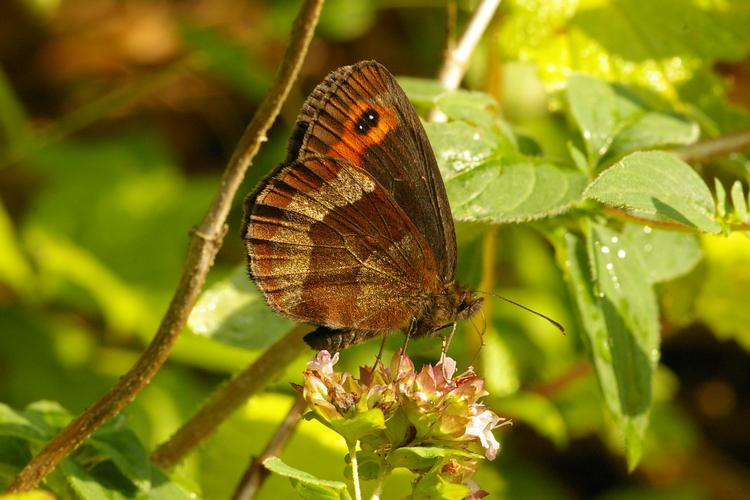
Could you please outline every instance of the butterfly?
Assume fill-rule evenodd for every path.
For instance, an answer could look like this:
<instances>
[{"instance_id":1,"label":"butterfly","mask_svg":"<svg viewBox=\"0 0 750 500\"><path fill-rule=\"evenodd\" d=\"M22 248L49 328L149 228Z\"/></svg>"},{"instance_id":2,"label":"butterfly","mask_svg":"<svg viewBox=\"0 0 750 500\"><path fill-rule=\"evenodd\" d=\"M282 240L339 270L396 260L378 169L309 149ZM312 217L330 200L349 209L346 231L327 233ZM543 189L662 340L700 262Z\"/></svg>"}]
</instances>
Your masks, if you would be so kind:
<instances>
[{"instance_id":1,"label":"butterfly","mask_svg":"<svg viewBox=\"0 0 750 500\"><path fill-rule=\"evenodd\" d=\"M456 282L456 235L446 192L436 159L418 115L391 73L376 61L364 61L334 70L314 89L303 105L288 145L286 160L272 171L246 199L243 234L248 256L249 274L262 293L269 306L284 316L318 326L304 338L311 347L335 352L391 331L402 330L408 338L435 335L438 331L477 312L483 300Z\"/></svg>"}]
</instances>

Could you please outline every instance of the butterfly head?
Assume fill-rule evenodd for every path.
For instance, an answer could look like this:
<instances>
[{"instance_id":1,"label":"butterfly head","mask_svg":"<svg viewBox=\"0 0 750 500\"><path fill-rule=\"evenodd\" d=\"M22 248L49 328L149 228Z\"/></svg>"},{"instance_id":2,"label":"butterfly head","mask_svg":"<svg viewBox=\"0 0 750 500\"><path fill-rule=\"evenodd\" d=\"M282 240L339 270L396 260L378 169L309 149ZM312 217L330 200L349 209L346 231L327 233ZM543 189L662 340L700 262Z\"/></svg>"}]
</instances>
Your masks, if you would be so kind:
<instances>
[{"instance_id":1,"label":"butterfly head","mask_svg":"<svg viewBox=\"0 0 750 500\"><path fill-rule=\"evenodd\" d=\"M460 301L456 309L456 319L463 320L468 319L478 312L482 305L484 299L480 297L476 297L472 291L465 289L458 289Z\"/></svg>"},{"instance_id":2,"label":"butterfly head","mask_svg":"<svg viewBox=\"0 0 750 500\"><path fill-rule=\"evenodd\" d=\"M419 332L424 335L432 335L458 320L470 319L480 308L484 298L476 297L472 291L465 289L454 283L447 285L443 294L431 297L428 306L421 318Z\"/></svg>"}]
</instances>

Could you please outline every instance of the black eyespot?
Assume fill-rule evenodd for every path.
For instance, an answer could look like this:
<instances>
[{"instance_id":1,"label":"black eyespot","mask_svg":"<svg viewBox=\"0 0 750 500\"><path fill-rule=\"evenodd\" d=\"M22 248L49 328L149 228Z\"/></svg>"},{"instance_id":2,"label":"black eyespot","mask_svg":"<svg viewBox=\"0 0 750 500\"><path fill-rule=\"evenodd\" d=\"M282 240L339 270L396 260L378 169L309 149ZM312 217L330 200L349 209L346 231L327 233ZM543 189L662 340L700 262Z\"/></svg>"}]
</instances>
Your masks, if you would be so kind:
<instances>
[{"instance_id":1,"label":"black eyespot","mask_svg":"<svg viewBox=\"0 0 750 500\"><path fill-rule=\"evenodd\" d=\"M366 135L370 130L372 128L377 126L379 118L379 114L374 109L368 109L364 112L363 112L355 123L354 127L356 132L361 135Z\"/></svg>"}]
</instances>

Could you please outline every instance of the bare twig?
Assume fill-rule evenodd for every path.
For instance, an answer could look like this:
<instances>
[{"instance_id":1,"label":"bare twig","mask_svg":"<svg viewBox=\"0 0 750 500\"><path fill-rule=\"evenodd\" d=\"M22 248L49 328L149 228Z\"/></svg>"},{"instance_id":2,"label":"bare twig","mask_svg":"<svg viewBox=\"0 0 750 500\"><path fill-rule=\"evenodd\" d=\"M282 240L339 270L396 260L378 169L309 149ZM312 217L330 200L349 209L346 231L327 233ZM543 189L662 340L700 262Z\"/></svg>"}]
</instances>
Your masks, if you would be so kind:
<instances>
[{"instance_id":1,"label":"bare twig","mask_svg":"<svg viewBox=\"0 0 750 500\"><path fill-rule=\"evenodd\" d=\"M439 79L444 88L452 90L458 87L466 71L470 57L501 1L502 0L483 0L477 8L464 33L455 48L447 53L445 61L439 75Z\"/></svg>"},{"instance_id":2,"label":"bare twig","mask_svg":"<svg viewBox=\"0 0 750 500\"><path fill-rule=\"evenodd\" d=\"M212 434L219 425L245 402L249 397L283 372L287 365L307 349L301 338L311 330L308 325L298 325L262 354L257 360L214 393L206 403L167 441L158 447L151 456L151 460L155 465L167 469L177 464L192 450L205 439Z\"/></svg>"},{"instance_id":3,"label":"bare twig","mask_svg":"<svg viewBox=\"0 0 750 500\"><path fill-rule=\"evenodd\" d=\"M446 51L445 59L439 74L439 80L442 86L448 90L455 90L459 85L465 74L471 54L478 43L501 1L502 0L482 0L469 23L457 45ZM431 121L446 121L446 116L439 110L434 110L430 116Z\"/></svg>"},{"instance_id":4,"label":"bare twig","mask_svg":"<svg viewBox=\"0 0 750 500\"><path fill-rule=\"evenodd\" d=\"M233 500L252 500L258 493L264 481L270 472L263 466L263 462L267 459L274 456L279 456L285 447L302 415L303 412L306 407L306 403L300 394L296 399L288 414L275 433L262 453L253 459L249 467L241 479L233 496Z\"/></svg>"},{"instance_id":5,"label":"bare twig","mask_svg":"<svg viewBox=\"0 0 750 500\"><path fill-rule=\"evenodd\" d=\"M193 232L180 281L154 338L134 366L103 396L53 438L45 447L19 474L8 488L8 492L29 491L92 433L126 406L147 385L163 364L184 325L202 287L226 231L225 222L233 199L245 173L277 115L297 76L317 23L323 0L305 0L293 25L290 42L272 86L242 136L223 174L219 188L202 223Z\"/></svg>"},{"instance_id":6,"label":"bare twig","mask_svg":"<svg viewBox=\"0 0 750 500\"><path fill-rule=\"evenodd\" d=\"M717 157L735 153L750 151L750 130L742 131L699 142L673 151L676 156L684 161L706 161Z\"/></svg>"}]
</instances>

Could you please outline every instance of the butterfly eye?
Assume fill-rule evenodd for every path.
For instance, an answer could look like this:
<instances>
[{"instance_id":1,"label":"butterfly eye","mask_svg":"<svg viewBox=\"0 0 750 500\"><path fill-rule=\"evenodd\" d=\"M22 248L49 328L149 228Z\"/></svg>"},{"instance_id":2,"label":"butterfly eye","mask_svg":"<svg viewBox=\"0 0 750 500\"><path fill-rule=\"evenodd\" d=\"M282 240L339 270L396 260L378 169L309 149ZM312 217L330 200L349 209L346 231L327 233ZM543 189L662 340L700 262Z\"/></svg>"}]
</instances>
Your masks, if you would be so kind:
<instances>
[{"instance_id":1,"label":"butterfly eye","mask_svg":"<svg viewBox=\"0 0 750 500\"><path fill-rule=\"evenodd\" d=\"M370 109L365 110L355 123L355 131L359 134L364 135L368 133L370 129L378 125L379 115L376 110Z\"/></svg>"}]
</instances>

